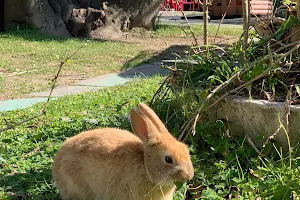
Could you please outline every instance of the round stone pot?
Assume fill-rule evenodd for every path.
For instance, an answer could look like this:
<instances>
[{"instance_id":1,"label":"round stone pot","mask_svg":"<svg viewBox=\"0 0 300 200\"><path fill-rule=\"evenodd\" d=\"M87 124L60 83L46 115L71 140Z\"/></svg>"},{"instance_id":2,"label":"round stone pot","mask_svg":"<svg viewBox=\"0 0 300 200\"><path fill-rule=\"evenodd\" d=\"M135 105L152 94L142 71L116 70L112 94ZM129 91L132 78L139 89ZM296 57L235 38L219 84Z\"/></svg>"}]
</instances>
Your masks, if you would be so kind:
<instances>
[{"instance_id":1,"label":"round stone pot","mask_svg":"<svg viewBox=\"0 0 300 200\"><path fill-rule=\"evenodd\" d=\"M232 97L225 100L218 105L213 112L209 113L209 118L212 123L219 119L225 121L230 131L231 135L245 136L249 136L258 148L261 148L267 138L277 132L280 125L278 114L279 116L285 115L287 108L286 110L285 102L271 102L264 100L250 100L249 98L239 97ZM288 128L285 121L283 125L287 128L290 141L292 146L295 146L300 140L300 105L290 105L290 114L288 120ZM282 128L275 136L274 139L279 146L283 148L284 152L288 150L288 143L287 136Z\"/></svg>"}]
</instances>

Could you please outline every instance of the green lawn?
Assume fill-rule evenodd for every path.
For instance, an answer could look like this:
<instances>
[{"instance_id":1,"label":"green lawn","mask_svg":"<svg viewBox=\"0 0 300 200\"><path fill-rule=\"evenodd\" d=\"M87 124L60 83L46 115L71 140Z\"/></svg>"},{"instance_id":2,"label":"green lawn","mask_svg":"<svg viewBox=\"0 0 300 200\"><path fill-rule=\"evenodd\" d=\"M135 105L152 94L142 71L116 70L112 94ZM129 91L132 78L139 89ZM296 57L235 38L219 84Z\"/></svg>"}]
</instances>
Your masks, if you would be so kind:
<instances>
[{"instance_id":1,"label":"green lawn","mask_svg":"<svg viewBox=\"0 0 300 200\"><path fill-rule=\"evenodd\" d=\"M130 130L130 125L127 118L127 114L132 106L136 106L140 102L149 102L163 80L160 76L147 79L136 80L122 86L112 87L96 92L92 92L79 95L60 98L50 103L47 115L16 128L0 134L0 199L31 199L35 200L44 199L58 199L58 192L55 188L51 179L51 170L55 153L65 139L86 130L102 127L116 127ZM188 187L189 199L197 199L200 195L202 199L222 199L229 194L234 195L238 194L243 199L254 199L258 197L266 197L266 199L289 199L292 191L299 194L300 173L299 160L294 154L292 158L279 157L276 153L271 157L259 157L245 139L233 138L229 137L224 125L220 121L215 124L200 123L197 127L197 132L195 136L191 136L187 141L191 151L195 172L194 178L188 185L184 184L176 194L175 200L183 200ZM10 122L19 121L37 113L43 104L39 104L23 110L1 113L6 119L0 118L0 130L5 124L5 120ZM172 103L172 99L160 103L156 110L161 116L162 120L165 120L166 111ZM178 135L180 133L173 127L168 127L174 135Z\"/></svg>"},{"instance_id":2,"label":"green lawn","mask_svg":"<svg viewBox=\"0 0 300 200\"><path fill-rule=\"evenodd\" d=\"M143 48L133 44L109 41L88 41L77 39L56 39L39 33L32 29L23 29L18 31L12 31L4 34L0 34L0 93L2 93L0 99L7 98L18 97L30 92L44 90L49 88L48 84L52 79L58 68L59 63L68 55L79 49L78 53L71 59L71 63L65 65L63 69L62 75L58 85L70 85L76 81L93 77L103 74L113 72L118 72L123 69L125 63L139 55ZM86 43L87 45L80 49Z\"/></svg>"},{"instance_id":3,"label":"green lawn","mask_svg":"<svg viewBox=\"0 0 300 200\"><path fill-rule=\"evenodd\" d=\"M23 97L27 93L45 90L49 88L49 84L57 70L59 63L68 55L79 49L78 53L71 59L71 63L66 64L63 69L59 80L57 86L62 86L71 85L80 80L85 79L112 72L118 72L123 69L137 66L138 64L151 58L156 53L146 48L133 42L101 41L89 41L71 38L72 39L60 39L41 34L36 30L28 28L21 28L23 29L10 31L0 35L0 100ZM187 40L186 44L190 44L183 31L177 26L159 25L157 29L153 32L143 30L137 37L142 37L146 40L159 39L163 43L169 38L181 40ZM219 36L222 37L232 36L239 37L242 31L242 28L225 28L221 27ZM197 36L202 35L203 29L203 25L191 26ZM214 35L218 27L211 25L209 28L209 34ZM134 31L128 34L134 35ZM163 51L163 47L157 49Z\"/></svg>"},{"instance_id":4,"label":"green lawn","mask_svg":"<svg viewBox=\"0 0 300 200\"><path fill-rule=\"evenodd\" d=\"M0 194L0 199L4 199L9 194L26 197L30 199L55 199L57 196L57 192L53 186L51 179L51 169L54 155L59 147L66 138L74 135L82 131L98 127L116 127L129 129L130 126L126 116L132 106L136 106L138 102L148 102L158 88L162 78L156 77L150 79L138 80L125 85L106 89L93 93L88 93L76 96L70 96L64 97L50 103L47 115L15 129L0 134ZM33 115L38 112L42 104L30 108L22 110L4 113L5 119L9 121L17 121ZM4 120L0 118L0 130L4 125Z\"/></svg>"}]
</instances>

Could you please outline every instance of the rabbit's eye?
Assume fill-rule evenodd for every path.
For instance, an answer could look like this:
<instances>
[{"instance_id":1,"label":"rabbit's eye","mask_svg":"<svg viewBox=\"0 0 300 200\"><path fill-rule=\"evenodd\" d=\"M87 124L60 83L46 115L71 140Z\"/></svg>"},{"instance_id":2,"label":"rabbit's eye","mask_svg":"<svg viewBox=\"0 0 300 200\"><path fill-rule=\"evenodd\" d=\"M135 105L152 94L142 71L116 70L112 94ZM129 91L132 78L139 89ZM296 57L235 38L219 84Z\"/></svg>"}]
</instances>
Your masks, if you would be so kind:
<instances>
[{"instance_id":1,"label":"rabbit's eye","mask_svg":"<svg viewBox=\"0 0 300 200\"><path fill-rule=\"evenodd\" d=\"M170 164L174 163L173 162L172 158L170 156L166 156L165 159L166 162Z\"/></svg>"}]
</instances>

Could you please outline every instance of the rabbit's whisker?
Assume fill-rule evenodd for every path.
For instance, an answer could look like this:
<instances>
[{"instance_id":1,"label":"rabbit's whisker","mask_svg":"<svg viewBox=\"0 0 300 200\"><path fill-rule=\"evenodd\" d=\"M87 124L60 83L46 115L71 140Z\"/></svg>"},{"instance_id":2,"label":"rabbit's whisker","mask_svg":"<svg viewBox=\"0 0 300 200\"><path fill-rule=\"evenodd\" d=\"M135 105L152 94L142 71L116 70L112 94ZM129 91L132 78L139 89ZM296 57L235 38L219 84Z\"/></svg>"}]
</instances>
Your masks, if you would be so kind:
<instances>
[{"instance_id":1,"label":"rabbit's whisker","mask_svg":"<svg viewBox=\"0 0 300 200\"><path fill-rule=\"evenodd\" d=\"M172 171L168 174L166 175L168 176L166 176L158 183L153 187L149 191L145 196L147 196L152 192L158 187L160 187L160 188L172 183L173 183L172 179L170 180L168 180L168 177L173 177L171 176L175 175L176 171Z\"/></svg>"}]
</instances>

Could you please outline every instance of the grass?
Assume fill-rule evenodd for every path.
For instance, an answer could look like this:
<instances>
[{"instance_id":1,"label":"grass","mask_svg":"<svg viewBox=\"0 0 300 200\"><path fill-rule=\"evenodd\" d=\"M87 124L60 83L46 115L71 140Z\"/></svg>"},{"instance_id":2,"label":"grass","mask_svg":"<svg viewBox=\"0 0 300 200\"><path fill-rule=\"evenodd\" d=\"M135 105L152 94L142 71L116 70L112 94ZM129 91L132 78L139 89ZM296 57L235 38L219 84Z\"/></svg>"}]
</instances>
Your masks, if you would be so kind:
<instances>
[{"instance_id":1,"label":"grass","mask_svg":"<svg viewBox=\"0 0 300 200\"><path fill-rule=\"evenodd\" d=\"M208 28L208 35L212 37L216 35L216 33L218 33L218 37L231 36L238 37L242 35L243 31L242 27L225 26L221 26L218 32L218 25L209 25ZM185 36L185 34L183 30L177 25L159 25L157 29L154 33L154 36L159 37ZM199 25L191 25L191 28L197 36L203 36L204 29L203 28L203 24ZM186 25L182 27L189 33L190 32L187 26Z\"/></svg>"},{"instance_id":2,"label":"grass","mask_svg":"<svg viewBox=\"0 0 300 200\"><path fill-rule=\"evenodd\" d=\"M124 85L105 89L98 92L93 92L75 96L67 96L51 102L48 109L47 115L16 128L0 134L0 199L58 199L58 193L51 180L51 169L55 153L65 139L85 130L101 127L116 127L130 130L130 126L126 116L130 108L140 102L149 102L163 80L160 76L149 79L139 80ZM226 198L253 199L261 198L268 199L296 199L300 193L300 174L299 149L295 148L290 156L286 156L274 147L274 153L269 156L258 156L245 139L230 136L230 131L225 122L218 120L215 124L199 123L196 128L196 135L187 137L187 143L192 154L192 159L195 169L195 177L191 182L182 186L176 194L175 200L190 199L222 199ZM54 72L57 68L56 64L59 57L79 47L85 42L76 39L64 40L56 40L36 33L31 30L5 34L0 37L1 52L3 57L0 62L1 72L7 74L25 70L38 69L34 72L29 72L17 78L25 83L34 78L38 79ZM108 68L103 70L117 70L128 55L138 54L139 48L124 43L103 42L91 42L88 47L92 47L92 51L84 51L72 60L72 65L67 65L65 70L91 73L100 70L100 66L98 62L107 62ZM175 135L179 134L180 125L185 119L185 111L189 110L193 103L188 97L179 102L172 95L159 100L155 108L157 112L164 121L168 121L168 127ZM32 116L38 112L42 105L42 103L26 109L2 113L6 120L0 117L0 128L5 127L5 121L14 122ZM162 26L154 33L154 37L178 36L182 34L180 29L174 26ZM227 80L230 71L225 65L217 71L221 81ZM6 93L7 81L0 76L0 90ZM225 35L241 34L237 30L226 30L220 32ZM99 68L86 70L87 66L83 66L87 60ZM194 97L201 98L207 94L201 94L199 90L196 97L193 93ZM194 30L201 33L201 25ZM137 56L137 63L145 58ZM48 59L54 62L49 64ZM176 116L170 120L170 116ZM105 48L111 51L106 52ZM135 48L133 53L131 48ZM9 55L14 55L11 59Z\"/></svg>"},{"instance_id":3,"label":"grass","mask_svg":"<svg viewBox=\"0 0 300 200\"><path fill-rule=\"evenodd\" d=\"M51 102L48 110L47 115L16 128L5 132L0 135L0 199L6 200L15 199L30 199L34 200L45 199L58 200L58 193L51 179L51 170L55 153L65 139L85 130L94 129L100 127L116 127L130 130L130 126L126 116L130 108L140 102L149 102L163 80L160 76L148 79L136 80L122 86L113 87L98 91L75 96L67 96ZM299 194L300 172L300 164L297 157L293 154L290 167L288 158L264 157L259 157L243 138L234 138L228 137L228 131L220 121L215 124L200 123L197 127L197 134L187 140L192 155L192 159L195 169L194 179L189 183L182 186L176 194L174 200L193 199L221 199L231 194L235 198L238 194L241 199L254 199L261 197L268 199L290 199L291 195ZM31 116L38 112L42 104L25 109L3 113L7 121L16 121ZM155 109L164 121L168 108L175 105L171 101L164 101ZM179 133L175 126L169 128L175 135ZM0 129L4 124L4 120L0 118Z\"/></svg>"},{"instance_id":4,"label":"grass","mask_svg":"<svg viewBox=\"0 0 300 200\"><path fill-rule=\"evenodd\" d=\"M130 125L126 116L130 108L140 102L146 102L150 100L163 78L155 77L154 78L142 80L137 80L123 86L119 86L105 89L98 92L84 94L76 96L66 96L50 103L47 115L15 129L4 132L0 136L0 199L14 199L23 197L29 199L57 199L57 191L54 187L51 180L51 170L54 156L57 150L65 139L82 131L100 127L116 127L129 129ZM38 112L42 104L26 109L4 113L6 120L11 121L17 121L26 117L31 116ZM0 128L4 125L4 121L0 117Z\"/></svg>"},{"instance_id":5,"label":"grass","mask_svg":"<svg viewBox=\"0 0 300 200\"><path fill-rule=\"evenodd\" d=\"M75 57L71 59L71 63L65 65L57 86L62 86L71 85L80 80L85 79L112 72L118 72L123 69L133 68L144 61L151 59L154 54L152 51L148 51L140 45L132 43L112 41L87 41L73 38L65 39L54 38L40 33L36 30L31 28L23 28L19 30L13 30L0 35L0 100L23 97L26 93L47 90L61 60L76 50L81 48ZM140 34L147 40L151 40L152 37L159 38L164 42L167 37L181 37L185 35L179 27L170 25L159 25L155 32L144 31ZM240 36L242 29L221 27L220 32L220 37L229 35ZM192 26L193 30L201 35L203 31L203 25ZM211 25L209 31L213 35L216 31L216 26ZM82 47L86 42L87 46Z\"/></svg>"},{"instance_id":6,"label":"grass","mask_svg":"<svg viewBox=\"0 0 300 200\"><path fill-rule=\"evenodd\" d=\"M1 95L0 100L4 98L16 98L33 91L39 91L48 89L48 85L56 71L61 60L66 57L66 53L70 54L86 43L89 45L82 47L73 59L71 59L71 63L64 66L61 80L58 85L69 85L79 80L84 79L111 72L119 72L127 61L137 56L143 49L135 44L109 41L86 41L78 39L55 39L39 33L33 29L23 29L8 32L0 35L0 85ZM22 74L14 75L12 73L19 73L26 72ZM141 61L133 64L139 64Z\"/></svg>"},{"instance_id":7,"label":"grass","mask_svg":"<svg viewBox=\"0 0 300 200\"><path fill-rule=\"evenodd\" d=\"M192 66L187 64L177 65L177 71L155 97L156 110L167 123L168 127L175 133L182 133L184 125L184 136L188 135L187 141L193 154L193 162L196 170L195 177L188 190L192 195L191 199L299 199L300 187L300 169L298 140L293 142L294 147L289 146L287 153L276 145L278 139L271 141L264 148L259 145L266 141L268 135L274 133L257 133L257 138L251 140L258 143L260 155L253 149L246 138L237 138L237 134L248 134L240 131L231 134L235 122L228 115L228 119L218 120L214 123L206 123L215 113L215 109L226 104L215 104L228 94L233 95L228 98L230 100L232 96L241 95L261 99L262 90L273 96L272 101L277 100L278 92L285 102L288 92L293 93L292 100L300 97L294 85L298 85L299 80L292 75L281 75L279 71L285 69L287 62L296 63L284 72L297 71L299 56L296 51L297 46L281 52L279 57L274 58L275 63L264 60L266 56L278 56L275 46L266 53L262 46L267 46L267 41L261 41L257 44L253 42L248 48L246 52L247 63L243 64L243 55L241 40L230 47L225 49L224 55L218 55L213 47L202 54L193 54L187 59L197 60L198 64ZM195 136L190 135L195 125ZM213 109L207 110L212 105L216 105ZM286 132L287 139L291 133ZM294 51L294 54L283 53ZM200 119L196 124L195 119ZM274 119L276 123L280 119ZM256 35L254 33L250 38Z\"/></svg>"}]
</instances>

